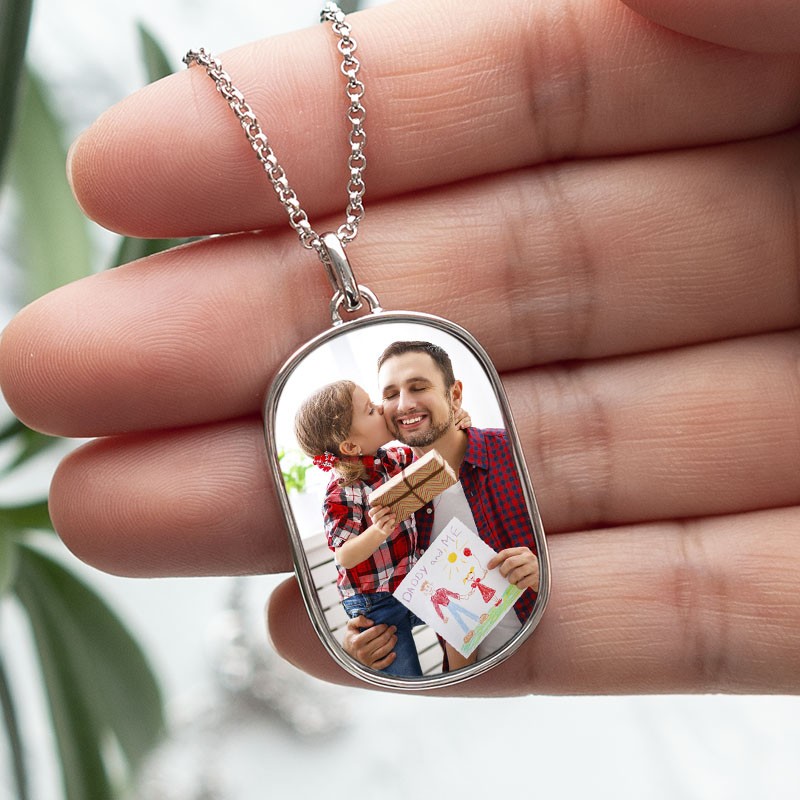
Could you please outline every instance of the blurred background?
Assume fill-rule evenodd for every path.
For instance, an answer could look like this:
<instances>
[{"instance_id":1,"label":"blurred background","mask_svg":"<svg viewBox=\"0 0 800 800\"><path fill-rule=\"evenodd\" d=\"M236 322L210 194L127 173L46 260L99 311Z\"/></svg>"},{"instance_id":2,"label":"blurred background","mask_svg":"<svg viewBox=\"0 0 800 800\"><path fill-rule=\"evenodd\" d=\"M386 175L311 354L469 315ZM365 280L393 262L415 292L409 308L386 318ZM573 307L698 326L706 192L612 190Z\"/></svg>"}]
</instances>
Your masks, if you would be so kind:
<instances>
[{"instance_id":1,"label":"blurred background","mask_svg":"<svg viewBox=\"0 0 800 800\"><path fill-rule=\"evenodd\" d=\"M619 798L797 798L800 794L800 701L785 697L533 697L504 700L438 700L341 689L316 682L281 662L271 651L263 630L262 609L276 577L133 580L104 575L74 560L48 528L45 498L53 466L70 445L35 435L18 425L5 407L0 407L0 692L4 726L0 739L0 800L140 800L247 800L291 793L339 798L362 792L388 799L444 794ZM0 0L0 154L5 154L0 199L0 323L4 324L22 304L57 285L170 243L127 242L83 220L71 199L63 174L67 143L105 109L156 76L178 70L186 49L202 45L217 53L250 39L317 24L320 0L227 0L138 0L137 4L91 0L35 0L16 112L11 114L17 50L27 28L28 1Z\"/></svg>"}]
</instances>

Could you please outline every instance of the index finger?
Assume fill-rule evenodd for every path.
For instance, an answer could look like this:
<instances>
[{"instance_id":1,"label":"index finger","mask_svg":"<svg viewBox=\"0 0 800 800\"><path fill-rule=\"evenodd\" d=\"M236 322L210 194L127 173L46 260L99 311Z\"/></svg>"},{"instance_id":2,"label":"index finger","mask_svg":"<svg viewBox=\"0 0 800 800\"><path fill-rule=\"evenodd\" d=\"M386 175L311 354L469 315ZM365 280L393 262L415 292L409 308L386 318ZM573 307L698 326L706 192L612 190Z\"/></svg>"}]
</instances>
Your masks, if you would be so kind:
<instances>
[{"instance_id":1,"label":"index finger","mask_svg":"<svg viewBox=\"0 0 800 800\"><path fill-rule=\"evenodd\" d=\"M527 550L530 552L528 548L520 547L513 547L504 549L496 553L490 560L487 565L490 570L502 563L508 558L521 552Z\"/></svg>"},{"instance_id":2,"label":"index finger","mask_svg":"<svg viewBox=\"0 0 800 800\"><path fill-rule=\"evenodd\" d=\"M507 0L500 15L492 4L475 5L467 15L455 0L432 3L410 0L362 12L350 18L363 67L368 125L369 197L375 198L556 159L681 147L754 136L789 127L798 119L800 76L797 57L753 54L717 47L662 29L614 1L575 4L565 0L546 3ZM86 213L108 228L137 236L165 237L260 229L286 221L234 116L201 68L196 68L152 84L104 114L72 147L69 170L76 196ZM260 119L305 209L313 216L340 211L346 199L346 108L338 55L329 30L320 26L238 48L224 55L223 64Z\"/></svg>"}]
</instances>

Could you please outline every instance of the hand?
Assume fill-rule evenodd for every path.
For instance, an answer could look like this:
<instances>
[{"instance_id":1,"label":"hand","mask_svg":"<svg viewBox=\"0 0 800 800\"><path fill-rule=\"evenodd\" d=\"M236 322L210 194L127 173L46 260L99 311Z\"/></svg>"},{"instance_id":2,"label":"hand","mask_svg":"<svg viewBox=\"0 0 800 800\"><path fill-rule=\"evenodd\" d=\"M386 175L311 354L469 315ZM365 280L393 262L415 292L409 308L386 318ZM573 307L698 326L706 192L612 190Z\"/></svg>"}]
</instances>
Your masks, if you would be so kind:
<instances>
[{"instance_id":1,"label":"hand","mask_svg":"<svg viewBox=\"0 0 800 800\"><path fill-rule=\"evenodd\" d=\"M388 538L397 526L396 518L391 508L382 506L376 506L368 509L367 514L372 524L379 529L384 538Z\"/></svg>"},{"instance_id":2,"label":"hand","mask_svg":"<svg viewBox=\"0 0 800 800\"><path fill-rule=\"evenodd\" d=\"M343 642L343 649L354 658L366 666L378 670L383 670L395 660L394 648L397 641L396 632L396 627L383 624L375 625L373 621L363 616L359 616L348 621Z\"/></svg>"},{"instance_id":3,"label":"hand","mask_svg":"<svg viewBox=\"0 0 800 800\"><path fill-rule=\"evenodd\" d=\"M800 350L796 198L800 189L800 5L786 2L635 0L661 27L613 0L583 4L579 15L566 0L478 5L465 15L452 0L431 0L420 25L418 2L397 2L352 17L354 33L368 75L368 209L361 234L348 251L359 277L387 306L434 312L467 326L493 356L509 396L549 537L554 594L535 635L503 666L449 690L456 694L800 691L800 594L795 589L800 560L800 438L797 367ZM70 436L101 436L65 459L54 477L49 508L59 533L78 556L112 573L145 576L285 571L291 568L286 532L266 464L258 405L267 379L296 347L330 326L325 271L298 244L238 125L202 70L192 69L156 83L104 114L72 149L72 183L84 211L107 227L134 235L158 237L256 230L261 232L210 238L65 287L27 308L8 326L0 343L0 381L13 411L35 428ZM341 224L344 164L332 156L343 121L341 75L332 66L331 34L321 26L230 52L223 62L266 125L276 151L318 231ZM273 643L294 662L325 679L350 682L315 640L294 582L286 582L271 597L269 616Z\"/></svg>"},{"instance_id":4,"label":"hand","mask_svg":"<svg viewBox=\"0 0 800 800\"><path fill-rule=\"evenodd\" d=\"M454 419L455 425L458 429L464 430L472 426L471 416L462 408L456 410Z\"/></svg>"},{"instance_id":5,"label":"hand","mask_svg":"<svg viewBox=\"0 0 800 800\"><path fill-rule=\"evenodd\" d=\"M537 556L527 547L514 547L502 550L489 561L487 566L491 570L499 567L501 575L512 584L523 590L527 588L538 590L539 584L539 565Z\"/></svg>"}]
</instances>

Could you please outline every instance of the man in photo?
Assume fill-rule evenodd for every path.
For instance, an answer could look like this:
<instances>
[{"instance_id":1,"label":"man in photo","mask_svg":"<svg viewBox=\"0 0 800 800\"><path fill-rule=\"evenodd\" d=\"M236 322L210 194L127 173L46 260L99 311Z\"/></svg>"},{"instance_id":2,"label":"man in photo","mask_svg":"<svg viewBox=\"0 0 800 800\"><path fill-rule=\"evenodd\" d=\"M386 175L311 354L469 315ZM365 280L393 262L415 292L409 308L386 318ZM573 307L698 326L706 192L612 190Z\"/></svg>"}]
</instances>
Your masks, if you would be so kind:
<instances>
[{"instance_id":1,"label":"man in photo","mask_svg":"<svg viewBox=\"0 0 800 800\"><path fill-rule=\"evenodd\" d=\"M457 428L454 418L462 403L462 383L455 378L450 358L442 348L426 341L394 342L380 356L378 366L384 416L390 431L400 441L412 447L418 456L435 448L459 476L459 482L416 513L419 556L455 516L498 553L487 566L498 567L505 578L521 589L532 589L523 594L514 606L515 614L508 613L477 649L478 660L494 652L515 634L531 613L539 581L539 567L532 525L506 431L502 429ZM389 626L375 624L364 616L350 620L343 644L346 651L363 664L380 670L393 660L394 633Z\"/></svg>"}]
</instances>

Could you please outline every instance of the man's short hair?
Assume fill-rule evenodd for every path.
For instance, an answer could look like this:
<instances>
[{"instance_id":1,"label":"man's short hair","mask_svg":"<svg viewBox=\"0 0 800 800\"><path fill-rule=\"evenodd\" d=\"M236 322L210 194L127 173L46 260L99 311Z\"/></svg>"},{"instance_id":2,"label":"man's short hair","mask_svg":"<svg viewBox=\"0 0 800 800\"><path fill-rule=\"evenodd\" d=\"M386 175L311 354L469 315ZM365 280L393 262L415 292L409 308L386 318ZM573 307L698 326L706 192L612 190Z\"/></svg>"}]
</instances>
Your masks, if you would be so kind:
<instances>
[{"instance_id":1,"label":"man's short hair","mask_svg":"<svg viewBox=\"0 0 800 800\"><path fill-rule=\"evenodd\" d=\"M378 371L388 359L412 352L424 353L430 356L443 375L445 390L449 390L455 384L455 376L450 358L446 351L437 345L423 341L397 341L388 346L378 358Z\"/></svg>"}]
</instances>

